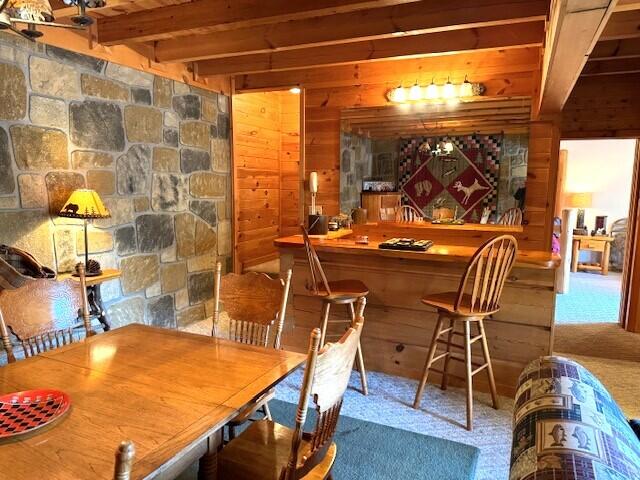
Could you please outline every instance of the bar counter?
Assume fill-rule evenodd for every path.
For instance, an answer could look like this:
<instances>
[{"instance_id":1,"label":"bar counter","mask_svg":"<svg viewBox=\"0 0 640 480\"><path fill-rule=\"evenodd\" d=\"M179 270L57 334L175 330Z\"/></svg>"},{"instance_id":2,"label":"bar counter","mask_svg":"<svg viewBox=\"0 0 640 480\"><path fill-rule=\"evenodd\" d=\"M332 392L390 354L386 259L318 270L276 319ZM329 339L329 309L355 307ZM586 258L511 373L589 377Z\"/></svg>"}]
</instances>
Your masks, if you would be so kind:
<instances>
[{"instance_id":1,"label":"bar counter","mask_svg":"<svg viewBox=\"0 0 640 480\"><path fill-rule=\"evenodd\" d=\"M413 235L406 235L405 225L382 222L378 224L359 225L342 237L328 239L316 238L312 240L329 280L360 279L369 287L362 342L367 370L383 372L418 379L421 375L437 316L435 310L423 305L420 300L424 295L449 291L456 291L467 263L485 237L513 231L514 227L485 226L483 231L471 230L472 241L462 227L458 229L459 242L442 243L438 241L426 252L383 250L378 248L378 243L388 237L438 238L442 231L450 232L464 226L444 225L413 225L408 228ZM547 252L520 250L513 270L503 291L500 312L485 322L498 390L504 395L514 395L518 374L530 360L551 353L555 300L554 283L559 257ZM302 351L306 348L310 331L320 323L321 301L311 295L307 289L309 269L301 235L295 235L274 240L281 254L281 270L293 269L291 304L287 313L285 347ZM485 375L479 375L474 379L475 389L489 391ZM355 236L368 232L370 240L368 245L355 244ZM331 311L334 319L346 317L348 311L336 308ZM463 365L452 361L451 367L454 374L463 375ZM440 375L433 372L429 382L439 382ZM463 385L460 380L452 378L452 384ZM473 350L479 361L481 352ZM423 235L414 234L421 227Z\"/></svg>"}]
</instances>

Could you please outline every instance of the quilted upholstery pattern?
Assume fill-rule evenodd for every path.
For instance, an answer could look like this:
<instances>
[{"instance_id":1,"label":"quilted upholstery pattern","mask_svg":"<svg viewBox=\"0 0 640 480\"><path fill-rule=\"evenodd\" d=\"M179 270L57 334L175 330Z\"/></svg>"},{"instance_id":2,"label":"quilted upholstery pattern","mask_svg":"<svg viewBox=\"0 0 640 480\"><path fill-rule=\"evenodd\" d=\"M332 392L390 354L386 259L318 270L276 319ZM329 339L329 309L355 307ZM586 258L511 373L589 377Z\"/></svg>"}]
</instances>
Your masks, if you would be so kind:
<instances>
[{"instance_id":1,"label":"quilted upholstery pattern","mask_svg":"<svg viewBox=\"0 0 640 480\"><path fill-rule=\"evenodd\" d=\"M562 357L542 357L528 365L520 376L514 410L514 431L511 460L510 480L640 480L640 442L618 406L598 379L578 363Z\"/></svg>"}]
</instances>

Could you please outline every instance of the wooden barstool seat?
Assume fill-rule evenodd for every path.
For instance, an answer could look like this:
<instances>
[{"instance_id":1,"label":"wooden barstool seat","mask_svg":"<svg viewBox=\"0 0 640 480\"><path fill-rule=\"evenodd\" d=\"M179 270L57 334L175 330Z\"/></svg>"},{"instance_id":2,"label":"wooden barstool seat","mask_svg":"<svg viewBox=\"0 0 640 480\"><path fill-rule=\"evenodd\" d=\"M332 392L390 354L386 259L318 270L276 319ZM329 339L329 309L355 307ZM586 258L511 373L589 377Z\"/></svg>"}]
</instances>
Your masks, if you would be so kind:
<instances>
[{"instance_id":1,"label":"wooden barstool seat","mask_svg":"<svg viewBox=\"0 0 640 480\"><path fill-rule=\"evenodd\" d=\"M497 393L484 325L484 318L499 312L499 301L505 281L508 276L515 261L517 250L517 243L514 237L505 234L490 240L480 247L468 264L458 290L454 292L448 292L426 295L421 301L426 305L436 308L439 314L429 349L423 375L417 390L413 407L418 409L430 370L442 373L441 389L446 390L449 376L455 376L449 372L449 364L451 360L465 363L465 374L463 378L466 382L467 423L466 428L472 431L473 417L473 377L483 371L487 371L493 407L499 408ZM479 363L472 361L472 347L477 341L481 346L483 362ZM440 360L445 360L442 370L432 368L433 364ZM444 345L444 351L437 353L438 345ZM455 330L458 324L463 324L463 331ZM472 334L472 323L477 329L477 334ZM455 341L456 337L461 337L462 341ZM462 355L451 350L456 348Z\"/></svg>"},{"instance_id":2,"label":"wooden barstool seat","mask_svg":"<svg viewBox=\"0 0 640 480\"><path fill-rule=\"evenodd\" d=\"M353 299L356 299L367 296L369 292L368 288L364 283L359 280L340 280L336 281L329 281L328 283L330 294L321 282L317 287L319 296L332 297L331 299L326 299L338 304L343 300L347 303L353 303Z\"/></svg>"},{"instance_id":3,"label":"wooden barstool seat","mask_svg":"<svg viewBox=\"0 0 640 480\"><path fill-rule=\"evenodd\" d=\"M355 310L354 305L361 300L364 308L369 289L362 281L355 279L346 279L334 281L328 280L305 227L301 225L302 234L308 259L311 276L311 282L309 289L313 295L321 298L323 302L322 316L320 328L321 332L320 344L324 345L328 336L339 337L339 335L327 334L328 324L344 323L346 328L355 320ZM362 394L368 395L368 385L361 346L359 342L356 357L356 365L361 377ZM329 320L331 305L347 305L349 316L349 319Z\"/></svg>"}]
</instances>

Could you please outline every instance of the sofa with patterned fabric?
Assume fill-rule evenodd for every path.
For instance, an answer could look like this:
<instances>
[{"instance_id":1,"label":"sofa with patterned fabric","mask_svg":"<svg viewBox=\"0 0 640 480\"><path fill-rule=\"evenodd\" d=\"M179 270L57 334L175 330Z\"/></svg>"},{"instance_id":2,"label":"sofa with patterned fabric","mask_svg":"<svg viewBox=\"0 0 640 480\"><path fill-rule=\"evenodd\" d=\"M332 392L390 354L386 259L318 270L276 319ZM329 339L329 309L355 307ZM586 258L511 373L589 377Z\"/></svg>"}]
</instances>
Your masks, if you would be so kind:
<instances>
[{"instance_id":1,"label":"sofa with patterned fabric","mask_svg":"<svg viewBox=\"0 0 640 480\"><path fill-rule=\"evenodd\" d=\"M510 480L640 480L640 440L614 400L598 379L580 364L566 358L553 356L541 358L529 364L520 376L515 400Z\"/></svg>"}]
</instances>

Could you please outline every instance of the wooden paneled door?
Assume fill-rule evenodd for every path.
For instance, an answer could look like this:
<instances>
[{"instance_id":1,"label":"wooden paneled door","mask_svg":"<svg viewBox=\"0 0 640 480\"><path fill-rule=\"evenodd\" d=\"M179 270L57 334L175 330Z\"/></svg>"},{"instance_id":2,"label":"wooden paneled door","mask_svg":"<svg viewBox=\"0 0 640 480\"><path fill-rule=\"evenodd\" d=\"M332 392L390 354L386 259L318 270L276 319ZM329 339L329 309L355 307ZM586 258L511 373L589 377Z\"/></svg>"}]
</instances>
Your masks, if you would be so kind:
<instances>
[{"instance_id":1,"label":"wooden paneled door","mask_svg":"<svg viewBox=\"0 0 640 480\"><path fill-rule=\"evenodd\" d=\"M620 320L623 327L628 331L640 333L640 140L636 140L636 151L628 219L627 241L625 251L622 284L622 297L620 311Z\"/></svg>"},{"instance_id":2,"label":"wooden paneled door","mask_svg":"<svg viewBox=\"0 0 640 480\"><path fill-rule=\"evenodd\" d=\"M276 238L297 233L300 222L300 192L302 187L300 133L301 95L292 93L288 90L239 94L232 95L232 110L233 132L234 271L240 273L250 267L276 259L279 255L273 243Z\"/></svg>"}]
</instances>

